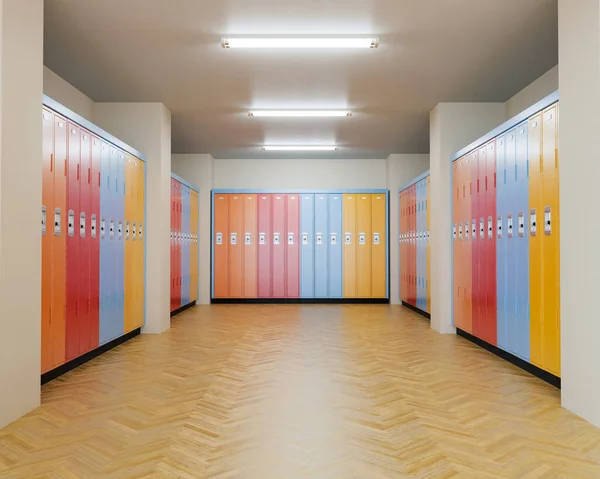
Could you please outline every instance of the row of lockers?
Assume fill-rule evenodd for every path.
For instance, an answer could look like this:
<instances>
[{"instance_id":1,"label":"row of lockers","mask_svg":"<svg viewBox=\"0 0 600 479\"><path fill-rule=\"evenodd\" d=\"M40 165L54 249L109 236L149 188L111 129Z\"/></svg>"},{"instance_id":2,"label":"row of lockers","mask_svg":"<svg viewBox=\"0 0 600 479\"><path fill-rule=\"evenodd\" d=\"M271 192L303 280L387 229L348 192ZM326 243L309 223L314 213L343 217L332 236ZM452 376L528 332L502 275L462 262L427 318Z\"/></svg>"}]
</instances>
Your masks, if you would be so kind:
<instances>
[{"instance_id":1,"label":"row of lockers","mask_svg":"<svg viewBox=\"0 0 600 479\"><path fill-rule=\"evenodd\" d=\"M430 180L428 173L412 184L400 191L400 231L399 235L400 249L400 297L402 301L428 313L431 313L430 259L430 214L429 210Z\"/></svg>"},{"instance_id":2,"label":"row of lockers","mask_svg":"<svg viewBox=\"0 0 600 479\"><path fill-rule=\"evenodd\" d=\"M198 247L199 243L198 226L198 192L172 176L171 181L171 210L170 219L171 223L170 242L170 308L171 312L196 301L198 297Z\"/></svg>"},{"instance_id":3,"label":"row of lockers","mask_svg":"<svg viewBox=\"0 0 600 479\"><path fill-rule=\"evenodd\" d=\"M555 375L560 376L559 238L558 167L558 103L554 102L453 162L454 322L456 326Z\"/></svg>"},{"instance_id":4,"label":"row of lockers","mask_svg":"<svg viewBox=\"0 0 600 479\"><path fill-rule=\"evenodd\" d=\"M66 115L70 111L49 99L42 111L43 134L42 239L42 372L47 372L141 326L144 321L144 161L117 147L111 141L96 134L100 129L92 128L94 133Z\"/></svg>"},{"instance_id":5,"label":"row of lockers","mask_svg":"<svg viewBox=\"0 0 600 479\"><path fill-rule=\"evenodd\" d=\"M213 237L212 298L388 298L387 192L331 193L294 193L228 192L213 192Z\"/></svg>"}]
</instances>

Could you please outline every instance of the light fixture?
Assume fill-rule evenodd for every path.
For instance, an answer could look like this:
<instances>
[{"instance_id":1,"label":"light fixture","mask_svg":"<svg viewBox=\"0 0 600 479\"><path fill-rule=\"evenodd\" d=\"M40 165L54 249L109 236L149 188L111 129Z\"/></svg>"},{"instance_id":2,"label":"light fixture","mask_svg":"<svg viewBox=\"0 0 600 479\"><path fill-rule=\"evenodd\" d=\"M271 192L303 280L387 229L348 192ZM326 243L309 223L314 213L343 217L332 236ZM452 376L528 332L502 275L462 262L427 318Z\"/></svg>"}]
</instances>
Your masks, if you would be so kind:
<instances>
[{"instance_id":1,"label":"light fixture","mask_svg":"<svg viewBox=\"0 0 600 479\"><path fill-rule=\"evenodd\" d=\"M334 151L339 148L336 146L263 146L262 149L266 151Z\"/></svg>"},{"instance_id":2,"label":"light fixture","mask_svg":"<svg viewBox=\"0 0 600 479\"><path fill-rule=\"evenodd\" d=\"M352 115L352 112L345 110L251 110L248 114L249 116L258 117L347 117Z\"/></svg>"},{"instance_id":3,"label":"light fixture","mask_svg":"<svg viewBox=\"0 0 600 479\"><path fill-rule=\"evenodd\" d=\"M300 37L292 38L276 38L244 37L239 37L235 38L223 38L221 43L223 48L377 48L379 44L379 37L373 37L320 38L304 38Z\"/></svg>"}]
</instances>

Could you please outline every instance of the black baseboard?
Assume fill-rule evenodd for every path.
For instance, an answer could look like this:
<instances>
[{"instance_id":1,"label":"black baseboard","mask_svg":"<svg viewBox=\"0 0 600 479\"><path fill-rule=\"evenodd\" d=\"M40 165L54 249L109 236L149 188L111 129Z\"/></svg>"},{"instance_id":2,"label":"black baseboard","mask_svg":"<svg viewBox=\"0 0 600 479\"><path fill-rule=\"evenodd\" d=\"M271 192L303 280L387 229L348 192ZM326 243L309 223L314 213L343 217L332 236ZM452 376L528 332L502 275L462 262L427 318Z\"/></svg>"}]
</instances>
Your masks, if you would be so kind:
<instances>
[{"instance_id":1,"label":"black baseboard","mask_svg":"<svg viewBox=\"0 0 600 479\"><path fill-rule=\"evenodd\" d=\"M56 378L95 358L100 355L118 346L140 334L142 328L138 328L99 347L56 368L41 375L41 384L43 385Z\"/></svg>"},{"instance_id":2,"label":"black baseboard","mask_svg":"<svg viewBox=\"0 0 600 479\"><path fill-rule=\"evenodd\" d=\"M402 305L423 316L428 319L431 319L431 315L427 312L420 309L415 306L403 301L402 300Z\"/></svg>"},{"instance_id":3,"label":"black baseboard","mask_svg":"<svg viewBox=\"0 0 600 479\"><path fill-rule=\"evenodd\" d=\"M192 307L196 305L196 301L191 302L171 312L170 315L172 317Z\"/></svg>"},{"instance_id":4,"label":"black baseboard","mask_svg":"<svg viewBox=\"0 0 600 479\"><path fill-rule=\"evenodd\" d=\"M514 355L495 346L490 344L483 340L461 329L457 328L457 334L462 337L504 359L518 367L541 379L551 385L559 389L561 388L561 378L558 377Z\"/></svg>"},{"instance_id":5,"label":"black baseboard","mask_svg":"<svg viewBox=\"0 0 600 479\"><path fill-rule=\"evenodd\" d=\"M213 298L211 301L212 304L389 304L389 298Z\"/></svg>"}]
</instances>

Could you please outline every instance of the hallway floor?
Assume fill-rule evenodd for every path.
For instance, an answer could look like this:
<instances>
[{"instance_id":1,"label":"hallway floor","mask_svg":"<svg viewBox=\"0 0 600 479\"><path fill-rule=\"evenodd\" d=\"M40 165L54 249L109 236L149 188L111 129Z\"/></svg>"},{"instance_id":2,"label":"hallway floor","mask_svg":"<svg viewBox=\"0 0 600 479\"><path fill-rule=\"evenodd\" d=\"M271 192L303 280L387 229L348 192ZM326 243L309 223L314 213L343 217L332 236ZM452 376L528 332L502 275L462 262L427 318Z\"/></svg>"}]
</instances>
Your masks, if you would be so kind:
<instances>
[{"instance_id":1,"label":"hallway floor","mask_svg":"<svg viewBox=\"0 0 600 479\"><path fill-rule=\"evenodd\" d=\"M42 406L0 432L0 478L203 478L278 479L313 478L325 479L426 478L600 478L600 431L560 407L559 391L461 338L434 333L426 320L401 306L223 305L195 307L172 320L172 329L160 336L140 336L43 387Z\"/></svg>"}]
</instances>

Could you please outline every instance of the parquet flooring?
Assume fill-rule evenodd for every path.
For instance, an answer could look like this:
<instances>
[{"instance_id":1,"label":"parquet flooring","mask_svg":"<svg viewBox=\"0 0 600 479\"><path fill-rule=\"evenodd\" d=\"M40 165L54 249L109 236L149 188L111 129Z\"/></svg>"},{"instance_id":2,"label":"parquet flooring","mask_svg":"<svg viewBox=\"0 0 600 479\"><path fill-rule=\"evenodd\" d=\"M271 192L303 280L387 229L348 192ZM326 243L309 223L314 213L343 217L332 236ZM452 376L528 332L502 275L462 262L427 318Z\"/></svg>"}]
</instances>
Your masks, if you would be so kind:
<instances>
[{"instance_id":1,"label":"parquet flooring","mask_svg":"<svg viewBox=\"0 0 600 479\"><path fill-rule=\"evenodd\" d=\"M440 335L430 330L427 321L399 306L218 305L193 308L173 320L172 329L160 336L140 336L43 387L42 406L0 432L0 478L162 478L281 479L310 478L328 479L427 478L600 478L600 431L561 408L557 390L461 338Z\"/></svg>"}]
</instances>

